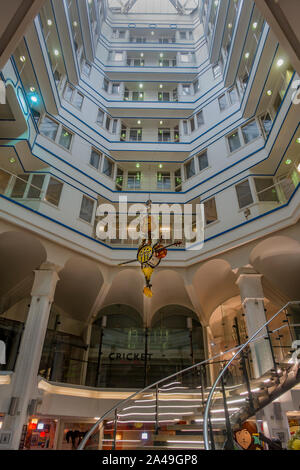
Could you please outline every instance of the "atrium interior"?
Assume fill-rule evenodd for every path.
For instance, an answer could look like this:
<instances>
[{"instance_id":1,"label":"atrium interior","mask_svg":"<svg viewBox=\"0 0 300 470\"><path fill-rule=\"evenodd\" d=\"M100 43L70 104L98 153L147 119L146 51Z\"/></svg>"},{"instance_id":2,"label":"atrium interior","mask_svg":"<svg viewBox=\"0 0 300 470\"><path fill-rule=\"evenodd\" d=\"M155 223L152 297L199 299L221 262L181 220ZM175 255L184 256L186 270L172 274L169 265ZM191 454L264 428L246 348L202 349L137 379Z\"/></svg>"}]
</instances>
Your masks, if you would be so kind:
<instances>
[{"instance_id":1,"label":"atrium interior","mask_svg":"<svg viewBox=\"0 0 300 470\"><path fill-rule=\"evenodd\" d=\"M264 450L295 449L300 442L300 133L300 65L299 0L9 0L0 25L0 450L54 450L221 449Z\"/></svg>"}]
</instances>

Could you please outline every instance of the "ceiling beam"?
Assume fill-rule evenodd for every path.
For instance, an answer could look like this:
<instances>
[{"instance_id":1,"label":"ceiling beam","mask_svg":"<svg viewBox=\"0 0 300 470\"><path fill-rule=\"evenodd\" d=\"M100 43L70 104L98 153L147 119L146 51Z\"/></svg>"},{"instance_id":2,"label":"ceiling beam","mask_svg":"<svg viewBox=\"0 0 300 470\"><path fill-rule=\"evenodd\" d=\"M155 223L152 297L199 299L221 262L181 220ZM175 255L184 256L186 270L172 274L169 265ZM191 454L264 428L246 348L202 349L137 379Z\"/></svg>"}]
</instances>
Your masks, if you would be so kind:
<instances>
[{"instance_id":1,"label":"ceiling beam","mask_svg":"<svg viewBox=\"0 0 300 470\"><path fill-rule=\"evenodd\" d=\"M181 3L180 4L179 0L169 0L171 4L172 4L179 14L185 14L185 10Z\"/></svg>"}]
</instances>

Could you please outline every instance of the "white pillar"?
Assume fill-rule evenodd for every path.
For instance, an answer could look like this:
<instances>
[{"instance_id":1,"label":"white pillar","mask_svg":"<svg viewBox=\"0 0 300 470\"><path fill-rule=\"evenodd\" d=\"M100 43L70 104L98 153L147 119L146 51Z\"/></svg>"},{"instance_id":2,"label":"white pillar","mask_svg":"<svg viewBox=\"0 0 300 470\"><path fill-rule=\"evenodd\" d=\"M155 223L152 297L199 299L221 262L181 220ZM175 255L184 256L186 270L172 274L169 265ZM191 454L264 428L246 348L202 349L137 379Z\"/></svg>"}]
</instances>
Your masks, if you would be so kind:
<instances>
[{"instance_id":1,"label":"white pillar","mask_svg":"<svg viewBox=\"0 0 300 470\"><path fill-rule=\"evenodd\" d=\"M237 284L239 288L244 312L245 314L248 334L249 338L267 321L264 305L264 296L261 279L262 279L262 275L256 273L250 268L243 268L238 271L239 276L237 280ZM259 377L274 367L274 365L269 341L263 338L250 344L252 356L255 378ZM267 331L265 327L258 336L267 336Z\"/></svg>"},{"instance_id":2,"label":"white pillar","mask_svg":"<svg viewBox=\"0 0 300 470\"><path fill-rule=\"evenodd\" d=\"M7 448L18 450L23 425L27 423L27 413L30 400L36 396L37 390L37 378L49 317L52 302L54 297L56 285L59 278L55 266L45 262L40 269L35 271L35 276L31 296L31 303L21 343L15 370L12 381L12 397L16 397L17 401L17 408L14 416L6 415L3 428L4 429L12 432L12 436Z\"/></svg>"}]
</instances>

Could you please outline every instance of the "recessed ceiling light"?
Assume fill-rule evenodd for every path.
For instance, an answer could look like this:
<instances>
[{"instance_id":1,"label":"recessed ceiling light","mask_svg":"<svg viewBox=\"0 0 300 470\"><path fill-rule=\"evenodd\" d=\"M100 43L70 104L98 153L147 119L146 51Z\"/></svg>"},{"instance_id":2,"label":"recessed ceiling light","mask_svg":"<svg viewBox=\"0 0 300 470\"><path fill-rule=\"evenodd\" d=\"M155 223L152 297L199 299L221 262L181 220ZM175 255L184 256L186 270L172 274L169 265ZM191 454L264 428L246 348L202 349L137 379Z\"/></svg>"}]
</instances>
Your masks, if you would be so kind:
<instances>
[{"instance_id":1,"label":"recessed ceiling light","mask_svg":"<svg viewBox=\"0 0 300 470\"><path fill-rule=\"evenodd\" d=\"M24 63L26 61L26 57L24 56L20 56L20 61Z\"/></svg>"},{"instance_id":2,"label":"recessed ceiling light","mask_svg":"<svg viewBox=\"0 0 300 470\"><path fill-rule=\"evenodd\" d=\"M56 48L54 51L54 54L55 56L59 56L59 52Z\"/></svg>"},{"instance_id":3,"label":"recessed ceiling light","mask_svg":"<svg viewBox=\"0 0 300 470\"><path fill-rule=\"evenodd\" d=\"M300 174L300 163L297 167L297 170Z\"/></svg>"},{"instance_id":4,"label":"recessed ceiling light","mask_svg":"<svg viewBox=\"0 0 300 470\"><path fill-rule=\"evenodd\" d=\"M139 88L143 88L143 84L141 82L139 85Z\"/></svg>"},{"instance_id":5,"label":"recessed ceiling light","mask_svg":"<svg viewBox=\"0 0 300 470\"><path fill-rule=\"evenodd\" d=\"M162 169L163 168L163 164L159 164L159 168Z\"/></svg>"},{"instance_id":6,"label":"recessed ceiling light","mask_svg":"<svg viewBox=\"0 0 300 470\"><path fill-rule=\"evenodd\" d=\"M163 58L164 54L162 53L160 53L160 57Z\"/></svg>"},{"instance_id":7,"label":"recessed ceiling light","mask_svg":"<svg viewBox=\"0 0 300 470\"><path fill-rule=\"evenodd\" d=\"M9 162L12 164L14 164L16 161L17 160L13 157L9 159Z\"/></svg>"},{"instance_id":8,"label":"recessed ceiling light","mask_svg":"<svg viewBox=\"0 0 300 470\"><path fill-rule=\"evenodd\" d=\"M74 27L77 27L78 25L77 21L74 21L73 24Z\"/></svg>"},{"instance_id":9,"label":"recessed ceiling light","mask_svg":"<svg viewBox=\"0 0 300 470\"><path fill-rule=\"evenodd\" d=\"M160 84L160 89L164 88L163 87L163 84Z\"/></svg>"},{"instance_id":10,"label":"recessed ceiling light","mask_svg":"<svg viewBox=\"0 0 300 470\"><path fill-rule=\"evenodd\" d=\"M51 19L48 19L47 22L48 26L52 26L53 23Z\"/></svg>"},{"instance_id":11,"label":"recessed ceiling light","mask_svg":"<svg viewBox=\"0 0 300 470\"><path fill-rule=\"evenodd\" d=\"M250 55L250 53L248 52L246 53L245 54L245 58L248 59Z\"/></svg>"},{"instance_id":12,"label":"recessed ceiling light","mask_svg":"<svg viewBox=\"0 0 300 470\"><path fill-rule=\"evenodd\" d=\"M33 92L37 91L36 90L35 87L31 86L33 87L30 87L30 91Z\"/></svg>"},{"instance_id":13,"label":"recessed ceiling light","mask_svg":"<svg viewBox=\"0 0 300 470\"><path fill-rule=\"evenodd\" d=\"M136 165L136 168L140 168L140 164L138 162Z\"/></svg>"},{"instance_id":14,"label":"recessed ceiling light","mask_svg":"<svg viewBox=\"0 0 300 470\"><path fill-rule=\"evenodd\" d=\"M292 162L292 160L291 159L287 159L285 162L286 165L290 165Z\"/></svg>"},{"instance_id":15,"label":"recessed ceiling light","mask_svg":"<svg viewBox=\"0 0 300 470\"><path fill-rule=\"evenodd\" d=\"M268 96L271 96L273 92L271 91L273 90L268 90L267 93Z\"/></svg>"},{"instance_id":16,"label":"recessed ceiling light","mask_svg":"<svg viewBox=\"0 0 300 470\"><path fill-rule=\"evenodd\" d=\"M154 31L151 31L151 32L152 37L155 33Z\"/></svg>"},{"instance_id":17,"label":"recessed ceiling light","mask_svg":"<svg viewBox=\"0 0 300 470\"><path fill-rule=\"evenodd\" d=\"M254 28L252 29L257 29L258 23L256 22L254 22L252 26Z\"/></svg>"},{"instance_id":18,"label":"recessed ceiling light","mask_svg":"<svg viewBox=\"0 0 300 470\"><path fill-rule=\"evenodd\" d=\"M296 140L297 143L300 144L300 138L299 136Z\"/></svg>"},{"instance_id":19,"label":"recessed ceiling light","mask_svg":"<svg viewBox=\"0 0 300 470\"><path fill-rule=\"evenodd\" d=\"M232 27L232 23L229 23L228 26L229 29L233 28Z\"/></svg>"},{"instance_id":20,"label":"recessed ceiling light","mask_svg":"<svg viewBox=\"0 0 300 470\"><path fill-rule=\"evenodd\" d=\"M277 62L277 66L280 67L284 64L284 60L283 59L279 59Z\"/></svg>"},{"instance_id":21,"label":"recessed ceiling light","mask_svg":"<svg viewBox=\"0 0 300 470\"><path fill-rule=\"evenodd\" d=\"M163 121L161 119L160 124L161 125L163 125Z\"/></svg>"},{"instance_id":22,"label":"recessed ceiling light","mask_svg":"<svg viewBox=\"0 0 300 470\"><path fill-rule=\"evenodd\" d=\"M137 123L139 126L141 124L141 120L138 120Z\"/></svg>"},{"instance_id":23,"label":"recessed ceiling light","mask_svg":"<svg viewBox=\"0 0 300 470\"><path fill-rule=\"evenodd\" d=\"M144 57L144 53L141 53L140 56L143 57Z\"/></svg>"}]
</instances>

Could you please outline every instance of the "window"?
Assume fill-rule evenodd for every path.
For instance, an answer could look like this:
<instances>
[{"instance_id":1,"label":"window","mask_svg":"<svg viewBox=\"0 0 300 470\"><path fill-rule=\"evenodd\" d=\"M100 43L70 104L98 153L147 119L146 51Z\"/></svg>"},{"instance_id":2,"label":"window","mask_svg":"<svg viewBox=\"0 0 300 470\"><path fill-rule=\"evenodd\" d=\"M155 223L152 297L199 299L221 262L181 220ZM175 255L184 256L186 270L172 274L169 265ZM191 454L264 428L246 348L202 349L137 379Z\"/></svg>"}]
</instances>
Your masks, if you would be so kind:
<instances>
[{"instance_id":1,"label":"window","mask_svg":"<svg viewBox=\"0 0 300 470\"><path fill-rule=\"evenodd\" d=\"M55 140L56 138L59 126L59 124L55 121L54 121L50 118L46 116L45 116L40 126L40 132L45 136L51 139L51 140Z\"/></svg>"},{"instance_id":2,"label":"window","mask_svg":"<svg viewBox=\"0 0 300 470\"><path fill-rule=\"evenodd\" d=\"M222 111L226 109L227 107L227 99L226 94L221 95L218 99L219 105L220 110Z\"/></svg>"},{"instance_id":3,"label":"window","mask_svg":"<svg viewBox=\"0 0 300 470\"><path fill-rule=\"evenodd\" d=\"M117 61L122 61L123 59L123 52L115 52L114 56L114 60Z\"/></svg>"},{"instance_id":4,"label":"window","mask_svg":"<svg viewBox=\"0 0 300 470\"><path fill-rule=\"evenodd\" d=\"M112 94L119 94L120 92L120 83L114 83L112 86Z\"/></svg>"},{"instance_id":5,"label":"window","mask_svg":"<svg viewBox=\"0 0 300 470\"><path fill-rule=\"evenodd\" d=\"M198 128L202 126L203 124L204 126L204 119L203 112L201 109L201 111L197 113L196 117L197 123Z\"/></svg>"},{"instance_id":6,"label":"window","mask_svg":"<svg viewBox=\"0 0 300 470\"><path fill-rule=\"evenodd\" d=\"M105 113L100 109L98 110L97 121L96 120L97 124L102 125L103 125Z\"/></svg>"},{"instance_id":7,"label":"window","mask_svg":"<svg viewBox=\"0 0 300 470\"><path fill-rule=\"evenodd\" d=\"M91 223L93 217L94 207L94 201L84 195L82 199L81 207L80 212L80 216L79 214L80 219L81 219L89 223Z\"/></svg>"},{"instance_id":8,"label":"window","mask_svg":"<svg viewBox=\"0 0 300 470\"><path fill-rule=\"evenodd\" d=\"M237 89L235 87L230 90L229 90L228 94L229 96L230 104L233 105L238 102L239 102L239 97Z\"/></svg>"},{"instance_id":9,"label":"window","mask_svg":"<svg viewBox=\"0 0 300 470\"><path fill-rule=\"evenodd\" d=\"M247 206L253 203L253 199L250 187L249 181L245 180L237 185L235 187L237 195L239 207L242 208Z\"/></svg>"},{"instance_id":10,"label":"window","mask_svg":"<svg viewBox=\"0 0 300 470\"><path fill-rule=\"evenodd\" d=\"M266 136L268 136L271 130L272 126L272 119L269 113L267 112L261 116L260 117L260 121L262 125Z\"/></svg>"},{"instance_id":11,"label":"window","mask_svg":"<svg viewBox=\"0 0 300 470\"><path fill-rule=\"evenodd\" d=\"M65 100L70 102L72 101L72 97L73 95L74 89L71 85L67 84L65 88L64 95Z\"/></svg>"},{"instance_id":12,"label":"window","mask_svg":"<svg viewBox=\"0 0 300 470\"><path fill-rule=\"evenodd\" d=\"M255 120L253 120L249 122L249 123L242 127L242 132L244 140L246 144L259 137L259 130L257 124Z\"/></svg>"},{"instance_id":13,"label":"window","mask_svg":"<svg viewBox=\"0 0 300 470\"><path fill-rule=\"evenodd\" d=\"M199 170L201 171L208 167L208 162L207 151L204 152L198 156Z\"/></svg>"},{"instance_id":14,"label":"window","mask_svg":"<svg viewBox=\"0 0 300 470\"><path fill-rule=\"evenodd\" d=\"M26 190L27 184L29 177L29 175L18 175L18 179L16 179L11 195L12 198L23 198Z\"/></svg>"},{"instance_id":15,"label":"window","mask_svg":"<svg viewBox=\"0 0 300 470\"><path fill-rule=\"evenodd\" d=\"M186 179L188 179L195 175L195 164L194 159L190 159L185 165L185 169Z\"/></svg>"},{"instance_id":16,"label":"window","mask_svg":"<svg viewBox=\"0 0 300 470\"><path fill-rule=\"evenodd\" d=\"M129 139L132 141L141 141L142 139L142 129L140 128L132 128L131 130L130 128L130 132Z\"/></svg>"},{"instance_id":17,"label":"window","mask_svg":"<svg viewBox=\"0 0 300 470\"><path fill-rule=\"evenodd\" d=\"M239 136L238 131L236 131L229 136L227 138L229 145L230 151L233 152L242 146L241 145L241 144Z\"/></svg>"},{"instance_id":18,"label":"window","mask_svg":"<svg viewBox=\"0 0 300 470\"><path fill-rule=\"evenodd\" d=\"M60 201L63 185L61 182L56 179L52 177L51 177L49 182L48 187L45 198L45 200L52 204L56 206L58 206Z\"/></svg>"},{"instance_id":19,"label":"window","mask_svg":"<svg viewBox=\"0 0 300 470\"><path fill-rule=\"evenodd\" d=\"M187 53L181 52L180 55L181 62L187 63L188 61L189 63L189 53Z\"/></svg>"},{"instance_id":20,"label":"window","mask_svg":"<svg viewBox=\"0 0 300 470\"><path fill-rule=\"evenodd\" d=\"M215 197L204 202L204 206L205 222L208 225L217 220L218 220Z\"/></svg>"},{"instance_id":21,"label":"window","mask_svg":"<svg viewBox=\"0 0 300 470\"><path fill-rule=\"evenodd\" d=\"M88 62L84 61L83 60L82 67L82 71L85 75L89 77L91 72L91 66Z\"/></svg>"},{"instance_id":22,"label":"window","mask_svg":"<svg viewBox=\"0 0 300 470\"><path fill-rule=\"evenodd\" d=\"M157 189L159 190L163 190L168 191L166 190L171 190L171 180L170 173L168 172L158 172L157 175Z\"/></svg>"},{"instance_id":23,"label":"window","mask_svg":"<svg viewBox=\"0 0 300 470\"><path fill-rule=\"evenodd\" d=\"M182 178L181 175L181 170L180 168L174 172L175 186L175 190L176 192L181 191Z\"/></svg>"},{"instance_id":24,"label":"window","mask_svg":"<svg viewBox=\"0 0 300 470\"><path fill-rule=\"evenodd\" d=\"M161 142L170 142L171 140L171 133L170 129L166 129L167 128L163 129L159 129L158 132L158 141Z\"/></svg>"},{"instance_id":25,"label":"window","mask_svg":"<svg viewBox=\"0 0 300 470\"><path fill-rule=\"evenodd\" d=\"M113 168L114 166L112 161L105 156L104 155L103 170L103 174L109 177L112 177L113 175Z\"/></svg>"},{"instance_id":26,"label":"window","mask_svg":"<svg viewBox=\"0 0 300 470\"><path fill-rule=\"evenodd\" d=\"M184 96L192 94L191 93L191 86L188 84L184 84L182 87L182 92Z\"/></svg>"},{"instance_id":27,"label":"window","mask_svg":"<svg viewBox=\"0 0 300 470\"><path fill-rule=\"evenodd\" d=\"M181 40L185 40L187 37L187 33L183 31L181 31L180 34L180 38Z\"/></svg>"},{"instance_id":28,"label":"window","mask_svg":"<svg viewBox=\"0 0 300 470\"><path fill-rule=\"evenodd\" d=\"M119 120L115 119L113 120L112 133L112 134L116 134L118 126L118 121Z\"/></svg>"},{"instance_id":29,"label":"window","mask_svg":"<svg viewBox=\"0 0 300 470\"><path fill-rule=\"evenodd\" d=\"M90 160L90 165L97 169L100 169L101 160L102 156L102 154L93 149L92 148Z\"/></svg>"},{"instance_id":30,"label":"window","mask_svg":"<svg viewBox=\"0 0 300 470\"><path fill-rule=\"evenodd\" d=\"M73 136L73 134L63 127L62 130L59 141L59 144L68 150L70 149Z\"/></svg>"},{"instance_id":31,"label":"window","mask_svg":"<svg viewBox=\"0 0 300 470\"><path fill-rule=\"evenodd\" d=\"M117 168L116 183L116 189L118 190L122 190L123 185L124 171L119 167Z\"/></svg>"},{"instance_id":32,"label":"window","mask_svg":"<svg viewBox=\"0 0 300 470\"><path fill-rule=\"evenodd\" d=\"M194 132L195 128L195 124L194 117L189 120L190 122L191 133L192 132Z\"/></svg>"},{"instance_id":33,"label":"window","mask_svg":"<svg viewBox=\"0 0 300 470\"><path fill-rule=\"evenodd\" d=\"M45 175L41 175L35 174L37 175L33 175L31 181L27 197L30 198L36 199L40 199L42 193L41 191L44 183L45 177Z\"/></svg>"},{"instance_id":34,"label":"window","mask_svg":"<svg viewBox=\"0 0 300 470\"><path fill-rule=\"evenodd\" d=\"M106 118L106 124L105 126L107 131L111 130L110 129L111 119L108 115Z\"/></svg>"},{"instance_id":35,"label":"window","mask_svg":"<svg viewBox=\"0 0 300 470\"><path fill-rule=\"evenodd\" d=\"M265 201L278 202L278 195L275 187L274 186L274 182L273 178L254 178L255 185L259 201Z\"/></svg>"},{"instance_id":36,"label":"window","mask_svg":"<svg viewBox=\"0 0 300 470\"><path fill-rule=\"evenodd\" d=\"M141 173L139 172L128 172L127 187L129 189L134 189L132 190L139 189L140 189L141 185Z\"/></svg>"},{"instance_id":37,"label":"window","mask_svg":"<svg viewBox=\"0 0 300 470\"><path fill-rule=\"evenodd\" d=\"M194 94L196 94L200 89L200 83L198 78L196 81L195 80L193 84L194 90Z\"/></svg>"},{"instance_id":38,"label":"window","mask_svg":"<svg viewBox=\"0 0 300 470\"><path fill-rule=\"evenodd\" d=\"M125 38L125 34L126 32L122 30L119 30L119 37L120 39L124 39Z\"/></svg>"},{"instance_id":39,"label":"window","mask_svg":"<svg viewBox=\"0 0 300 470\"><path fill-rule=\"evenodd\" d=\"M132 93L132 97L133 101L143 101L144 99L144 92L138 92L136 91Z\"/></svg>"},{"instance_id":40,"label":"window","mask_svg":"<svg viewBox=\"0 0 300 470\"><path fill-rule=\"evenodd\" d=\"M109 89L109 81L105 78L104 77L103 86L103 88L107 93Z\"/></svg>"},{"instance_id":41,"label":"window","mask_svg":"<svg viewBox=\"0 0 300 470\"><path fill-rule=\"evenodd\" d=\"M170 93L168 92L162 92L164 93L159 93L158 96L158 100L161 101L170 101Z\"/></svg>"},{"instance_id":42,"label":"window","mask_svg":"<svg viewBox=\"0 0 300 470\"><path fill-rule=\"evenodd\" d=\"M188 125L187 121L184 120L183 123L183 133L186 135L188 135Z\"/></svg>"},{"instance_id":43,"label":"window","mask_svg":"<svg viewBox=\"0 0 300 470\"><path fill-rule=\"evenodd\" d=\"M221 68L220 65L219 66L218 64L214 66L213 69L213 75L215 79L221 76L222 74Z\"/></svg>"},{"instance_id":44,"label":"window","mask_svg":"<svg viewBox=\"0 0 300 470\"><path fill-rule=\"evenodd\" d=\"M81 93L77 92L75 96L74 103L74 104L80 111L82 108L84 97Z\"/></svg>"}]
</instances>

